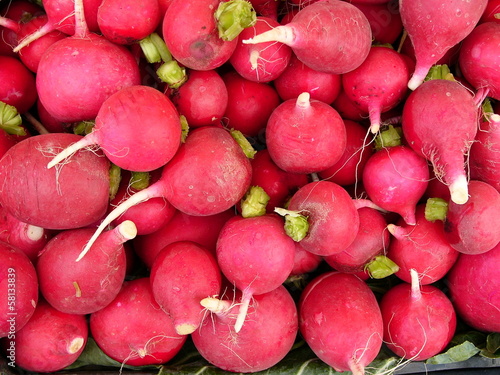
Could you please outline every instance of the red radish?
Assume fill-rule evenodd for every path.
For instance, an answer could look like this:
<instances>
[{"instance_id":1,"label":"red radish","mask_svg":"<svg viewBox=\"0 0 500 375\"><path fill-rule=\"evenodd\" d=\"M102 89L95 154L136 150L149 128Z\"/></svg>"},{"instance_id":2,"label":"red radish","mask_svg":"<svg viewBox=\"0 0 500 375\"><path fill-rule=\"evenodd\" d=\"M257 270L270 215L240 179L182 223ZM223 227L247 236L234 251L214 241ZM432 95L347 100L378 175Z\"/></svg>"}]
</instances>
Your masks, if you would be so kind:
<instances>
[{"instance_id":1,"label":"red radish","mask_svg":"<svg viewBox=\"0 0 500 375\"><path fill-rule=\"evenodd\" d=\"M500 209L500 192L486 182L475 180L469 181L469 200L464 204L460 205L453 202L449 202L445 223L445 237L452 247L461 253L472 254L480 254L488 251L495 247L500 241L500 228L497 224L497 216Z\"/></svg>"},{"instance_id":2,"label":"red radish","mask_svg":"<svg viewBox=\"0 0 500 375\"><path fill-rule=\"evenodd\" d=\"M3 276L0 282L0 289L3 303L0 309L0 337L7 337L9 341L13 339L18 331L24 327L33 315L38 302L38 280L35 268L26 254L18 248L6 243L2 241L0 244L0 271Z\"/></svg>"},{"instance_id":3,"label":"red radish","mask_svg":"<svg viewBox=\"0 0 500 375\"><path fill-rule=\"evenodd\" d=\"M411 283L401 283L388 290L382 297L380 304L384 325L384 343L399 357L416 361L422 361L440 353L448 346L454 336L456 328L456 313L451 302L442 290L432 285L420 285L419 276L416 270L411 270Z\"/></svg>"},{"instance_id":4,"label":"red radish","mask_svg":"<svg viewBox=\"0 0 500 375\"><path fill-rule=\"evenodd\" d=\"M255 10L258 16L268 17L274 20L278 19L280 4L280 2L276 0L249 0Z\"/></svg>"},{"instance_id":5,"label":"red radish","mask_svg":"<svg viewBox=\"0 0 500 375\"><path fill-rule=\"evenodd\" d=\"M299 303L299 322L300 332L309 346L320 359L338 371L350 371L356 375L364 374L364 370L375 358L381 349L383 330L381 313L375 296L366 283L354 275L331 271L323 273L311 281L302 292Z\"/></svg>"},{"instance_id":6,"label":"red radish","mask_svg":"<svg viewBox=\"0 0 500 375\"><path fill-rule=\"evenodd\" d=\"M346 147L344 152L340 159L332 166L322 171L318 171L318 176L323 179L345 186L351 185L361 181L362 177L362 173L365 165L372 153L372 147L366 145L367 133L366 128L359 123L351 120L344 120L346 131Z\"/></svg>"},{"instance_id":7,"label":"red radish","mask_svg":"<svg viewBox=\"0 0 500 375\"><path fill-rule=\"evenodd\" d=\"M480 22L480 23L492 21L498 23L500 19L498 15L500 12L500 2L497 0L489 0L487 5L481 17Z\"/></svg>"},{"instance_id":8,"label":"red radish","mask_svg":"<svg viewBox=\"0 0 500 375\"><path fill-rule=\"evenodd\" d=\"M243 77L252 81L259 82L269 82L274 80L281 75L286 68L290 60L292 54L290 46L280 43L272 42L253 44L246 44L241 41L250 38L279 26L278 21L271 18L259 16L256 20L256 23L242 31L239 37L239 41L236 48L230 57L229 61L233 68Z\"/></svg>"},{"instance_id":9,"label":"red radish","mask_svg":"<svg viewBox=\"0 0 500 375\"><path fill-rule=\"evenodd\" d=\"M164 197L177 209L187 214L204 216L216 214L225 211L239 202L249 188L252 173L250 162L240 146L225 129L213 126L205 126L191 131L175 156L163 169L161 178L155 183L135 194L112 211L101 223L93 236L83 250L79 259L83 257L94 241L105 228L129 208L151 198Z\"/></svg>"},{"instance_id":10,"label":"red radish","mask_svg":"<svg viewBox=\"0 0 500 375\"><path fill-rule=\"evenodd\" d=\"M147 267L151 267L158 253L165 247L177 241L191 241L207 249L215 255L217 238L222 227L226 221L235 216L235 209L229 209L220 213L206 216L197 216L189 215L177 210L169 221L156 231L150 234L137 236L132 242L134 246L134 250Z\"/></svg>"},{"instance_id":11,"label":"red radish","mask_svg":"<svg viewBox=\"0 0 500 375\"><path fill-rule=\"evenodd\" d=\"M406 146L400 145L401 146L385 147L372 155L368 160L365 165L362 178L364 187L369 197L375 204L388 211L395 212L402 216L405 221L408 225L415 225L415 207L425 192L426 190L429 178L429 172L427 161L410 148Z\"/></svg>"},{"instance_id":12,"label":"red radish","mask_svg":"<svg viewBox=\"0 0 500 375\"><path fill-rule=\"evenodd\" d=\"M53 169L46 169L47 162L58 152L70 144L78 141L82 137L73 134L63 133L50 133L28 137L10 148L0 161L0 177L3 182L0 188L0 204L12 215L23 222L48 229L68 229L81 227L96 223L105 213L108 205L110 184L109 179L109 161L98 153L81 150L74 154L70 162Z\"/></svg>"},{"instance_id":13,"label":"red radish","mask_svg":"<svg viewBox=\"0 0 500 375\"><path fill-rule=\"evenodd\" d=\"M441 79L434 79L425 82L409 95L404 105L402 115L402 129L406 140L409 146L432 163L435 176L449 186L452 201L458 204L464 204L468 198L467 177L465 171L465 162L464 157L468 152L477 132L478 124L478 111L472 95L466 88L456 81Z\"/></svg>"},{"instance_id":14,"label":"red radish","mask_svg":"<svg viewBox=\"0 0 500 375\"><path fill-rule=\"evenodd\" d=\"M306 236L300 240L301 245L308 251L321 256L326 256L340 252L346 249L354 240L359 229L359 215L353 201L345 189L335 183L327 181L315 181L302 186L298 191L294 193L289 202L288 209L292 211L297 211L308 218L309 228Z\"/></svg>"},{"instance_id":15,"label":"red radish","mask_svg":"<svg viewBox=\"0 0 500 375\"><path fill-rule=\"evenodd\" d=\"M426 218L425 213L426 204L419 204L416 209L416 224L411 226L407 224L401 219L394 224L389 224L387 227L392 236L387 252L387 256L399 266L399 271L396 272L396 276L407 283L411 283L411 277L410 270L413 269L419 274L420 285L426 285L431 284L443 278L451 268L455 262L459 254L456 250L451 247L445 237L443 222L439 220L431 221Z\"/></svg>"},{"instance_id":16,"label":"red radish","mask_svg":"<svg viewBox=\"0 0 500 375\"><path fill-rule=\"evenodd\" d=\"M342 118L358 122L363 121L369 117L367 112L362 111L359 107L358 108L355 104L343 89L341 90L332 104L332 107L338 111Z\"/></svg>"},{"instance_id":17,"label":"red radish","mask_svg":"<svg viewBox=\"0 0 500 375\"><path fill-rule=\"evenodd\" d=\"M338 161L344 152L346 144L346 132L344 123L337 111L327 104L310 98L310 93L304 92L298 98L285 101L274 110L269 119L266 130L266 142L269 153L274 162L283 170L293 173L311 173L320 171L330 167Z\"/></svg>"},{"instance_id":18,"label":"red radish","mask_svg":"<svg viewBox=\"0 0 500 375\"><path fill-rule=\"evenodd\" d=\"M163 20L162 31L166 44L174 59L186 67L195 70L211 70L221 66L228 61L235 49L238 41L237 36L242 29L252 24L255 18L251 6L247 7L243 1L233 1L232 4L238 13L241 8L242 13L236 14L227 13L221 17L216 12L222 0L199 0L195 1L173 0L167 10ZM219 29L219 25L229 30L223 32L223 37ZM233 21L237 23L243 21L241 27L231 25ZM231 7L231 2L224 6Z\"/></svg>"},{"instance_id":19,"label":"red radish","mask_svg":"<svg viewBox=\"0 0 500 375\"><path fill-rule=\"evenodd\" d=\"M22 329L15 333L15 337L3 343L11 345L6 347L9 354L11 349L15 359L15 365L27 371L37 373L51 373L61 370L75 362L83 351L88 339L88 323L84 315L62 313L49 305L46 301L40 300L31 318Z\"/></svg>"},{"instance_id":20,"label":"red radish","mask_svg":"<svg viewBox=\"0 0 500 375\"><path fill-rule=\"evenodd\" d=\"M228 91L222 78L216 70L198 71L190 69L187 73L188 77L187 81L175 90L167 91L170 98L181 115L184 115L188 123L191 128L217 124L223 117L227 107L228 101Z\"/></svg>"},{"instance_id":21,"label":"red radish","mask_svg":"<svg viewBox=\"0 0 500 375\"><path fill-rule=\"evenodd\" d=\"M131 171L145 172L154 170L163 166L172 159L180 146L182 128L178 114L171 102L162 92L148 86L134 85L119 90L107 98L98 112L92 132L59 153L48 163L48 168L52 168L72 155L76 151L94 145L98 145L110 161L121 168ZM148 126L143 126L144 121Z\"/></svg>"},{"instance_id":22,"label":"red radish","mask_svg":"<svg viewBox=\"0 0 500 375\"><path fill-rule=\"evenodd\" d=\"M4 56L0 56L0 80L2 84L0 87L0 101L15 107L20 114L23 114L29 110L35 103L38 97L36 89L35 76L23 63L14 57Z\"/></svg>"},{"instance_id":23,"label":"red radish","mask_svg":"<svg viewBox=\"0 0 500 375\"><path fill-rule=\"evenodd\" d=\"M132 1L102 0L98 9L97 16L98 25L102 35L112 42L118 44L132 44L146 37L156 30L162 20L162 16L158 0L145 0L140 2Z\"/></svg>"},{"instance_id":24,"label":"red radish","mask_svg":"<svg viewBox=\"0 0 500 375\"><path fill-rule=\"evenodd\" d=\"M336 74L343 74L356 68L364 61L370 50L372 36L369 22L362 12L352 4L346 2L334 0L327 0L313 3L300 10L288 24L278 26L254 37L243 41L243 43L259 43L275 41L288 45L302 62L313 69Z\"/></svg>"},{"instance_id":25,"label":"red radish","mask_svg":"<svg viewBox=\"0 0 500 375\"><path fill-rule=\"evenodd\" d=\"M478 91L479 100L475 101L480 103L482 98L487 96L500 101L500 81L498 71L499 64L497 59L500 51L500 22L487 22L479 25L465 38L461 46L458 59L460 70L467 81L475 87Z\"/></svg>"},{"instance_id":26,"label":"red radish","mask_svg":"<svg viewBox=\"0 0 500 375\"><path fill-rule=\"evenodd\" d=\"M114 228L103 233L94 244L88 256L79 262L75 262L82 248L91 236L94 230L90 228L83 228L63 231L52 238L40 253L36 267L40 285L40 290L45 299L57 310L70 314L89 314L99 310L108 305L116 296L120 290L124 280L126 271L126 260L123 243L136 237L136 228L133 222L127 221Z\"/></svg>"},{"instance_id":27,"label":"red radish","mask_svg":"<svg viewBox=\"0 0 500 375\"><path fill-rule=\"evenodd\" d=\"M203 308L200 302L205 298L219 295L221 291L221 273L214 254L196 243L188 241L179 241L166 246L159 252L152 265L150 278L152 291L155 300L166 313L172 318L175 330L180 335L187 335L193 333L201 324L203 317Z\"/></svg>"},{"instance_id":28,"label":"red radish","mask_svg":"<svg viewBox=\"0 0 500 375\"><path fill-rule=\"evenodd\" d=\"M229 294L223 301L212 298L206 299L203 303L210 313L204 320L200 328L191 335L196 348L203 357L212 364L223 370L234 372L250 373L269 369L283 359L291 349L297 336L298 330L298 321L296 305L291 295L282 285L275 290L255 296L248 312L250 317L243 327L237 334L234 330L234 322L241 307L238 303L234 305Z\"/></svg>"},{"instance_id":29,"label":"red radish","mask_svg":"<svg viewBox=\"0 0 500 375\"><path fill-rule=\"evenodd\" d=\"M249 137L255 137L263 134L269 118L272 112L280 103L280 98L276 90L273 85L251 81L242 77L236 71L229 71L222 76L227 89L228 97L227 107L223 117L226 127L237 130Z\"/></svg>"},{"instance_id":30,"label":"red radish","mask_svg":"<svg viewBox=\"0 0 500 375\"><path fill-rule=\"evenodd\" d=\"M403 56L391 48L382 46L375 46L370 49L369 54L361 65L355 69L342 75L342 86L345 92L351 99L355 105L359 107L364 112L368 112L370 121L370 129L372 133L376 133L380 130L381 114L395 107L402 101L405 96L407 89L407 85L410 75L408 64Z\"/></svg>"},{"instance_id":31,"label":"red radish","mask_svg":"<svg viewBox=\"0 0 500 375\"><path fill-rule=\"evenodd\" d=\"M341 89L341 75L323 72L318 71L310 68L302 62L292 53L288 66L278 77L274 79L273 83L279 95L283 101L290 99L297 98L302 92L308 92L312 98L330 104L336 99Z\"/></svg>"},{"instance_id":32,"label":"red radish","mask_svg":"<svg viewBox=\"0 0 500 375\"><path fill-rule=\"evenodd\" d=\"M158 305L154 300L149 277L142 277L130 281L126 281L116 298L108 305L102 309L90 315L90 331L97 344L105 354L115 360L127 365L135 366L164 364L174 357L180 350L188 337L176 334L172 320Z\"/></svg>"},{"instance_id":33,"label":"red radish","mask_svg":"<svg viewBox=\"0 0 500 375\"><path fill-rule=\"evenodd\" d=\"M454 0L446 2L436 1L431 2L422 0L400 0L400 13L403 25L414 47L416 60L416 66L412 76L408 83L408 87L413 90L422 84L431 67L450 49L462 41L476 26L489 0L476 0L470 1ZM443 17L444 13L448 16Z\"/></svg>"},{"instance_id":34,"label":"red radish","mask_svg":"<svg viewBox=\"0 0 500 375\"><path fill-rule=\"evenodd\" d=\"M298 276L312 272L316 270L319 266L323 259L323 257L312 253L303 248L300 242L295 242L295 250L294 267L290 273L289 277Z\"/></svg>"},{"instance_id":35,"label":"red radish","mask_svg":"<svg viewBox=\"0 0 500 375\"><path fill-rule=\"evenodd\" d=\"M109 96L125 87L140 84L140 75L137 63L130 51L123 47L110 42L103 37L93 33L89 32L83 13L82 0L75 0L75 31L74 35L54 43L41 58L37 71L36 82L38 94L44 106L51 115L60 121L71 122L94 119L103 103Z\"/></svg>"},{"instance_id":36,"label":"red radish","mask_svg":"<svg viewBox=\"0 0 500 375\"><path fill-rule=\"evenodd\" d=\"M294 267L295 246L293 241L284 230L282 218L275 214L247 218L237 217L229 220L220 231L216 249L217 261L222 272L230 283L234 284L242 293L241 304L235 326L235 333L240 331L247 317L247 312L251 301L254 296L270 292L284 283Z\"/></svg>"},{"instance_id":37,"label":"red radish","mask_svg":"<svg viewBox=\"0 0 500 375\"><path fill-rule=\"evenodd\" d=\"M399 1L395 0L390 1L351 1L355 6L360 9L367 18L370 24L374 40L379 43L387 43L392 44L396 42L401 35L403 28L401 17L399 13Z\"/></svg>"},{"instance_id":38,"label":"red radish","mask_svg":"<svg viewBox=\"0 0 500 375\"><path fill-rule=\"evenodd\" d=\"M60 133L67 132L68 128L69 128L70 124L65 123L58 120L51 116L47 111L43 105L40 100L37 100L36 107L38 118L43 125L47 130L48 132L53 133Z\"/></svg>"},{"instance_id":39,"label":"red radish","mask_svg":"<svg viewBox=\"0 0 500 375\"><path fill-rule=\"evenodd\" d=\"M500 332L500 296L498 292L500 283L498 269L498 265L500 261L500 244L489 251L481 254L460 254L456 262L446 277L447 285L449 289L450 297L453 304L459 317L463 319L466 324L475 329L485 332Z\"/></svg>"}]
</instances>

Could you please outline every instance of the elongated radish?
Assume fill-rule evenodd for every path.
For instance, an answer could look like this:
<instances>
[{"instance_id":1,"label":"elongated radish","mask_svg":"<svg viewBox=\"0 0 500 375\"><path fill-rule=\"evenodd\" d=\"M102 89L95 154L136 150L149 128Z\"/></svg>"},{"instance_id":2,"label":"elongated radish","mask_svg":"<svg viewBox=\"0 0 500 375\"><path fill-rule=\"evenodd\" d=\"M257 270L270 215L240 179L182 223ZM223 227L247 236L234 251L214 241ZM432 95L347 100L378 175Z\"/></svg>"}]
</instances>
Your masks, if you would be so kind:
<instances>
[{"instance_id":1,"label":"elongated radish","mask_svg":"<svg viewBox=\"0 0 500 375\"><path fill-rule=\"evenodd\" d=\"M414 47L416 60L416 68L407 86L414 91L424 80L429 70L448 50L462 41L476 26L487 4L488 0L474 0L470 1L454 0L446 2L439 1L409 0L400 0L400 13L403 25Z\"/></svg>"},{"instance_id":2,"label":"elongated radish","mask_svg":"<svg viewBox=\"0 0 500 375\"><path fill-rule=\"evenodd\" d=\"M369 22L364 14L352 4L346 2L334 0L327 0L312 3L300 10L288 24L278 26L271 30L249 39L243 40L243 43L260 43L274 41L286 44L291 47L296 56L310 68L336 74L343 74L356 68L364 61L370 50L372 35Z\"/></svg>"}]
</instances>

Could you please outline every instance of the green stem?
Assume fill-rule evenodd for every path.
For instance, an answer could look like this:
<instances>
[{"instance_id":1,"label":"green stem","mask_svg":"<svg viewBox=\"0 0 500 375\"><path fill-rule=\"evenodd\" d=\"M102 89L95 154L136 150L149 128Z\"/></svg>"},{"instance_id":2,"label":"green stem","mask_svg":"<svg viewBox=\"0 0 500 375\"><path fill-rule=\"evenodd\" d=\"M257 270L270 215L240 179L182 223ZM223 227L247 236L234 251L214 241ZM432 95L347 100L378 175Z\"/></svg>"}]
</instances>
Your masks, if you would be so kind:
<instances>
[{"instance_id":1,"label":"green stem","mask_svg":"<svg viewBox=\"0 0 500 375\"><path fill-rule=\"evenodd\" d=\"M235 130L233 129L229 132L232 136L240 146L248 158L253 159L253 158L257 151L255 150L248 140L243 134L241 131Z\"/></svg>"},{"instance_id":2,"label":"green stem","mask_svg":"<svg viewBox=\"0 0 500 375\"><path fill-rule=\"evenodd\" d=\"M266 214L266 208L270 198L263 188L259 186L252 186L248 191L242 200L241 204L242 216L246 218L250 217L254 217L261 216Z\"/></svg>"},{"instance_id":3,"label":"green stem","mask_svg":"<svg viewBox=\"0 0 500 375\"><path fill-rule=\"evenodd\" d=\"M73 127L73 133L75 134L84 136L91 133L95 125L95 121L80 121L82 122L76 123Z\"/></svg>"},{"instance_id":4,"label":"green stem","mask_svg":"<svg viewBox=\"0 0 500 375\"><path fill-rule=\"evenodd\" d=\"M298 211L293 211L282 208L276 207L274 211L285 218L285 226L284 224L285 231L289 237L291 237L294 241L299 242L308 235L309 228L308 217L303 215Z\"/></svg>"},{"instance_id":5,"label":"green stem","mask_svg":"<svg viewBox=\"0 0 500 375\"><path fill-rule=\"evenodd\" d=\"M434 221L439 220L443 221L446 219L448 208L448 203L446 200L439 198L429 198L426 203L424 213L426 220L434 222Z\"/></svg>"},{"instance_id":6,"label":"green stem","mask_svg":"<svg viewBox=\"0 0 500 375\"><path fill-rule=\"evenodd\" d=\"M180 66L176 60L172 60L163 63L157 70L156 72L159 78L168 85L171 89L177 89L181 86L187 81L188 77L185 68Z\"/></svg>"},{"instance_id":7,"label":"green stem","mask_svg":"<svg viewBox=\"0 0 500 375\"><path fill-rule=\"evenodd\" d=\"M115 165L116 164L111 164L109 172L110 182L110 191L109 193L110 201L114 199L118 191L121 180L121 168Z\"/></svg>"},{"instance_id":8,"label":"green stem","mask_svg":"<svg viewBox=\"0 0 500 375\"><path fill-rule=\"evenodd\" d=\"M230 0L225 2L221 2L214 15L218 29L220 38L226 41L230 41L234 39L246 28L252 26L257 22L256 13L249 1L241 0Z\"/></svg>"},{"instance_id":9,"label":"green stem","mask_svg":"<svg viewBox=\"0 0 500 375\"><path fill-rule=\"evenodd\" d=\"M173 58L164 41L157 33L153 33L139 41L139 44L143 52L146 59L149 63L155 63L172 61Z\"/></svg>"},{"instance_id":10,"label":"green stem","mask_svg":"<svg viewBox=\"0 0 500 375\"><path fill-rule=\"evenodd\" d=\"M142 190L146 188L150 185L150 173L148 172L138 172L133 171L131 174L130 183L130 187L135 190Z\"/></svg>"},{"instance_id":11,"label":"green stem","mask_svg":"<svg viewBox=\"0 0 500 375\"><path fill-rule=\"evenodd\" d=\"M380 132L375 138L375 150L379 150L383 148L388 147L398 146L402 144L402 132L401 127L394 127L393 125L389 125L386 129Z\"/></svg>"},{"instance_id":12,"label":"green stem","mask_svg":"<svg viewBox=\"0 0 500 375\"><path fill-rule=\"evenodd\" d=\"M436 79L442 79L454 81L454 77L449 68L447 64L444 64L440 65L435 65L430 68L428 73L425 79L425 81Z\"/></svg>"},{"instance_id":13,"label":"green stem","mask_svg":"<svg viewBox=\"0 0 500 375\"><path fill-rule=\"evenodd\" d=\"M370 262L365 266L365 270L367 270L370 276L375 279L381 279L389 276L395 273L399 270L399 266L385 255L377 256Z\"/></svg>"},{"instance_id":14,"label":"green stem","mask_svg":"<svg viewBox=\"0 0 500 375\"><path fill-rule=\"evenodd\" d=\"M16 108L13 106L0 101L0 128L9 134L22 136L26 135L26 131L24 127L22 127L22 119Z\"/></svg>"},{"instance_id":15,"label":"green stem","mask_svg":"<svg viewBox=\"0 0 500 375\"><path fill-rule=\"evenodd\" d=\"M185 143L185 141L189 133L189 125L187 120L185 116L184 115L180 115L181 129L182 129L181 138L181 143Z\"/></svg>"}]
</instances>

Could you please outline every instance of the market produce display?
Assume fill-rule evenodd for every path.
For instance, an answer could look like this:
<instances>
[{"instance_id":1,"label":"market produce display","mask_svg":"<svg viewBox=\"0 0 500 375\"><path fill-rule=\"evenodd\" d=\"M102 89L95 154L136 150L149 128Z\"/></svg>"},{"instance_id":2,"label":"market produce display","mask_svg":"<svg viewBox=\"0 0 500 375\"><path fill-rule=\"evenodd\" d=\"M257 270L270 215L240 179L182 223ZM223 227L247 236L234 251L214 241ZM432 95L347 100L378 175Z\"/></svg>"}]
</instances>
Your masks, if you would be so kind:
<instances>
[{"instance_id":1,"label":"market produce display","mask_svg":"<svg viewBox=\"0 0 500 375\"><path fill-rule=\"evenodd\" d=\"M500 367L500 82L500 0L68 0L0 0L0 373L8 375L108 371L119 373L176 374L282 373L381 375L473 366Z\"/></svg>"}]
</instances>

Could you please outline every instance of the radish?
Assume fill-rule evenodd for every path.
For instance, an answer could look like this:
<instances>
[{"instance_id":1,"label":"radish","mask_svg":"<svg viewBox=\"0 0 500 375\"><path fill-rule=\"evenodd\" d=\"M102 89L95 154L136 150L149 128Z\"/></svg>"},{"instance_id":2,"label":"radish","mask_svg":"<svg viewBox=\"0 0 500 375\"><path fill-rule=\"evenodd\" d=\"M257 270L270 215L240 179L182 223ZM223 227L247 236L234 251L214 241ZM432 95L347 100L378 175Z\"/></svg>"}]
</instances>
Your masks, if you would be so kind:
<instances>
[{"instance_id":1,"label":"radish","mask_svg":"<svg viewBox=\"0 0 500 375\"><path fill-rule=\"evenodd\" d=\"M310 93L304 92L295 99L290 99L282 103L274 110L269 119L266 130L266 145L272 160L282 169L291 173L314 173L325 169L336 163L344 152L346 144L346 132L344 123L337 111L327 104L310 98Z\"/></svg>"},{"instance_id":2,"label":"radish","mask_svg":"<svg viewBox=\"0 0 500 375\"><path fill-rule=\"evenodd\" d=\"M24 327L34 314L38 301L38 280L35 268L26 254L18 248L4 242L0 242L0 271L3 276L0 282L0 289L2 297L2 305L0 309L0 337L7 337L9 341L16 337L16 332Z\"/></svg>"},{"instance_id":3,"label":"radish","mask_svg":"<svg viewBox=\"0 0 500 375\"><path fill-rule=\"evenodd\" d=\"M383 330L381 312L374 294L365 282L354 275L332 271L323 273L312 280L306 287L300 296L299 307L299 325L301 335L320 360L326 363L337 371L350 371L356 375L364 374L364 370L375 358L381 349Z\"/></svg>"},{"instance_id":4,"label":"radish","mask_svg":"<svg viewBox=\"0 0 500 375\"><path fill-rule=\"evenodd\" d=\"M42 299L38 303L32 316L22 329L15 333L15 337L8 341L8 347L15 359L15 366L34 373L51 373L61 370L75 362L83 351L88 339L88 323L84 315L62 313L51 306Z\"/></svg>"},{"instance_id":5,"label":"radish","mask_svg":"<svg viewBox=\"0 0 500 375\"><path fill-rule=\"evenodd\" d=\"M355 104L347 94L342 88L332 104L332 107L337 110L343 119L345 119L360 122L364 121L365 119L369 117L367 112L365 112L356 106Z\"/></svg>"},{"instance_id":6,"label":"radish","mask_svg":"<svg viewBox=\"0 0 500 375\"><path fill-rule=\"evenodd\" d=\"M498 269L498 265L500 261L500 244L487 252L480 254L460 254L456 262L446 277L447 285L449 289L450 297L458 315L466 324L475 329L485 332L500 332L500 300L498 292L500 283Z\"/></svg>"},{"instance_id":7,"label":"radish","mask_svg":"<svg viewBox=\"0 0 500 375\"><path fill-rule=\"evenodd\" d=\"M74 262L79 253L94 231L92 228L83 228L63 231L52 238L40 253L36 267L40 285L40 290L45 299L54 307L60 311L70 314L89 314L101 309L110 303L116 296L120 290L124 280L126 271L126 260L123 243L136 237L136 228L133 222L127 221L114 228L103 233L94 244L88 256L80 262Z\"/></svg>"},{"instance_id":8,"label":"radish","mask_svg":"<svg viewBox=\"0 0 500 375\"><path fill-rule=\"evenodd\" d=\"M251 300L254 296L270 292L283 284L291 272L294 266L295 246L293 241L285 232L282 218L275 214L268 214L261 216L245 218L238 216L226 222L219 234L216 251L217 261L222 272L230 283L234 284L242 293L241 304L234 328L236 333L240 331L244 323Z\"/></svg>"},{"instance_id":9,"label":"radish","mask_svg":"<svg viewBox=\"0 0 500 375\"><path fill-rule=\"evenodd\" d=\"M500 2L497 0L489 0L485 10L484 11L481 17L480 22L481 23L492 21L496 22L498 23L500 18L499 18L498 14L500 13Z\"/></svg>"},{"instance_id":10,"label":"radish","mask_svg":"<svg viewBox=\"0 0 500 375\"><path fill-rule=\"evenodd\" d=\"M48 163L48 168L52 168L69 157L77 150L94 145L99 146L110 161L121 168L132 171L145 172L160 168L170 161L177 151L181 142L181 123L177 112L169 99L161 92L151 87L140 85L133 85L119 90L107 98L98 112L92 132L59 153ZM148 126L142 126L145 120Z\"/></svg>"},{"instance_id":11,"label":"radish","mask_svg":"<svg viewBox=\"0 0 500 375\"><path fill-rule=\"evenodd\" d=\"M434 79L425 82L409 95L404 105L402 115L402 129L406 140L409 146L432 163L435 175L449 186L452 201L458 204L464 204L468 198L467 176L465 172L464 157L468 152L477 132L478 126L478 110L471 93L457 81L441 79Z\"/></svg>"},{"instance_id":12,"label":"radish","mask_svg":"<svg viewBox=\"0 0 500 375\"><path fill-rule=\"evenodd\" d=\"M461 253L472 254L480 254L488 251L495 247L500 241L500 229L496 223L497 214L500 207L500 192L486 182L475 180L469 181L469 200L464 204L460 205L453 202L449 202L445 223L445 237L452 247Z\"/></svg>"},{"instance_id":13,"label":"radish","mask_svg":"<svg viewBox=\"0 0 500 375\"><path fill-rule=\"evenodd\" d=\"M268 17L276 21L278 18L280 7L280 2L276 0L249 0L255 10L258 16Z\"/></svg>"},{"instance_id":14,"label":"radish","mask_svg":"<svg viewBox=\"0 0 500 375\"><path fill-rule=\"evenodd\" d=\"M283 285L269 292L255 296L249 308L249 319L237 334L234 330L234 322L239 313L240 308L238 293L233 300L231 293L220 300L213 298L208 298L201 302L209 313L198 330L191 335L196 348L201 355L212 364L223 370L234 372L251 373L265 370L270 368L282 360L291 349L297 336L298 330L298 321L296 305L292 297Z\"/></svg>"},{"instance_id":15,"label":"radish","mask_svg":"<svg viewBox=\"0 0 500 375\"><path fill-rule=\"evenodd\" d=\"M0 101L13 106L17 109L18 113L23 114L33 107L38 97L36 86L35 76L22 62L15 58L7 56L0 56L0 80L2 84L0 87Z\"/></svg>"},{"instance_id":16,"label":"radish","mask_svg":"<svg viewBox=\"0 0 500 375\"><path fill-rule=\"evenodd\" d=\"M52 133L28 137L10 148L0 161L0 177L3 182L0 188L0 205L16 218L26 223L48 229L71 229L91 225L100 219L105 213L108 205L110 184L109 177L109 161L99 153L82 150L74 154L70 161L62 166L51 169L46 168L48 161L57 153L71 144L79 140L81 136L65 133Z\"/></svg>"},{"instance_id":17,"label":"radish","mask_svg":"<svg viewBox=\"0 0 500 375\"><path fill-rule=\"evenodd\" d=\"M454 336L456 328L456 313L452 304L443 291L432 285L420 285L418 271L411 269L411 283L401 283L391 288L383 295L380 304L384 325L384 343L399 357L416 361L422 361L440 353L448 346Z\"/></svg>"},{"instance_id":18,"label":"radish","mask_svg":"<svg viewBox=\"0 0 500 375\"><path fill-rule=\"evenodd\" d=\"M294 276L301 277L301 276L312 272L316 270L320 265L322 263L323 257L312 253L303 248L300 242L295 242L295 249L294 266L291 272L290 271L289 279L291 278L293 281Z\"/></svg>"},{"instance_id":19,"label":"radish","mask_svg":"<svg viewBox=\"0 0 500 375\"><path fill-rule=\"evenodd\" d=\"M134 366L164 364L174 357L180 350L186 341L187 336L181 336L176 333L171 319L155 302L151 288L149 277L141 277L124 283L122 288L114 300L104 308L90 315L90 331L96 343L104 353L113 359L127 365Z\"/></svg>"},{"instance_id":20,"label":"radish","mask_svg":"<svg viewBox=\"0 0 500 375\"><path fill-rule=\"evenodd\" d=\"M342 74L355 69L364 61L370 50L372 36L369 22L362 12L352 4L346 2L334 0L313 2L300 10L288 24L278 26L253 38L243 40L243 43L259 43L275 41L288 45L302 62L311 68L320 71L337 74Z\"/></svg>"},{"instance_id":21,"label":"radish","mask_svg":"<svg viewBox=\"0 0 500 375\"><path fill-rule=\"evenodd\" d=\"M374 41L382 44L386 43L391 44L395 43L401 35L403 30L403 26L399 10L399 0L392 0L390 1L351 1L355 6L360 9L367 18L370 24Z\"/></svg>"},{"instance_id":22,"label":"radish","mask_svg":"<svg viewBox=\"0 0 500 375\"><path fill-rule=\"evenodd\" d=\"M470 1L454 0L446 2L436 1L431 2L420 0L400 0L400 13L403 25L414 47L416 60L416 66L412 76L407 85L412 91L422 84L431 67L451 48L460 43L476 26L489 0L474 0Z\"/></svg>"}]
</instances>

